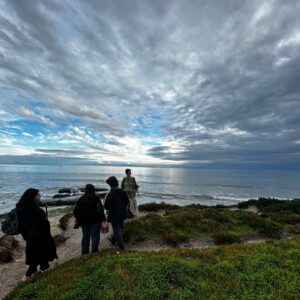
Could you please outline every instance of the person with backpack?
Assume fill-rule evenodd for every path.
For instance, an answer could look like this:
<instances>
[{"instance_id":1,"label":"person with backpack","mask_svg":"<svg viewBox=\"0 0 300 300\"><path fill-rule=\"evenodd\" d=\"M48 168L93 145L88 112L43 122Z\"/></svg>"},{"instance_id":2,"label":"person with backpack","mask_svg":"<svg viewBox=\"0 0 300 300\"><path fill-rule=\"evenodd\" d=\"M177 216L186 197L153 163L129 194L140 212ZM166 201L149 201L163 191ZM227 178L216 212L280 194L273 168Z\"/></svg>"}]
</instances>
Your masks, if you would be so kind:
<instances>
[{"instance_id":1,"label":"person with backpack","mask_svg":"<svg viewBox=\"0 0 300 300\"><path fill-rule=\"evenodd\" d=\"M26 264L30 266L22 280L23 282L31 278L33 274L37 273L37 267L40 266L40 271L43 272L49 268L49 262L57 259L56 246L50 230L50 224L44 211L40 207L41 196L39 190L31 188L26 190L16 205L16 210L18 225L18 229L26 242Z\"/></svg>"},{"instance_id":2,"label":"person with backpack","mask_svg":"<svg viewBox=\"0 0 300 300\"><path fill-rule=\"evenodd\" d=\"M78 200L75 206L73 213L76 219L77 223L81 226L83 235L81 244L82 248L82 255L89 253L90 249L90 239L92 243L92 253L99 252L100 235L101 223L106 220L102 203L100 197L96 193L95 186L91 184L87 184L85 187L85 192L83 196Z\"/></svg>"},{"instance_id":3,"label":"person with backpack","mask_svg":"<svg viewBox=\"0 0 300 300\"><path fill-rule=\"evenodd\" d=\"M113 230L113 234L111 242L114 246L117 243L120 249L124 250L125 248L122 235L122 229L124 221L126 217L126 211L129 204L129 200L128 196L119 186L118 180L115 176L110 176L105 182L110 186L110 192L106 195L105 200L105 205L104 203L105 208L108 212L108 220L112 225Z\"/></svg>"}]
</instances>

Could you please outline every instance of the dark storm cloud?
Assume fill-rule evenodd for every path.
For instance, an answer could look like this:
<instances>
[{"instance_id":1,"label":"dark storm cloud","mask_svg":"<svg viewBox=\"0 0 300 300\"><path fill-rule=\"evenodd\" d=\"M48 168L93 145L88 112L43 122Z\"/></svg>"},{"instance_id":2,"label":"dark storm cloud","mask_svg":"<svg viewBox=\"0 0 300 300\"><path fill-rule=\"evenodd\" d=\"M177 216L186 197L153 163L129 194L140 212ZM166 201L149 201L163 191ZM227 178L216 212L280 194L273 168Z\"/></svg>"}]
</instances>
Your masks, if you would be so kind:
<instances>
[{"instance_id":1,"label":"dark storm cloud","mask_svg":"<svg viewBox=\"0 0 300 300\"><path fill-rule=\"evenodd\" d=\"M7 112L21 117L19 108L24 107L29 111L33 110L31 100L41 101L52 115L36 116L34 120L48 120L49 124L60 121L63 114L64 121L78 119L82 124L98 133L111 134L116 138L105 142L109 145L119 145L118 138L127 135L136 137L142 143L145 138L150 148L145 152L150 157L179 162L207 161L214 163L234 162L238 164L246 161L255 163L279 161L285 163L300 160L300 43L300 4L299 0L237 1L113 1L26 1L8 0L1 3L0 24L0 95L1 99L0 108ZM156 140L149 144L151 138Z\"/></svg>"}]
</instances>

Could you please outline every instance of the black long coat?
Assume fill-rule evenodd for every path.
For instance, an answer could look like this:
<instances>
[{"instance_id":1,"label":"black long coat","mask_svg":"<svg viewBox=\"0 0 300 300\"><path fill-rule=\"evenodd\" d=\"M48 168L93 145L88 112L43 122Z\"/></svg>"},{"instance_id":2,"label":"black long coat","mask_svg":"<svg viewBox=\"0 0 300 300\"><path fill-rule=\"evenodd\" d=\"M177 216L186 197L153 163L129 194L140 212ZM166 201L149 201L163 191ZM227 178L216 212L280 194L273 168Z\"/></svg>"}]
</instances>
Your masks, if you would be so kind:
<instances>
[{"instance_id":1,"label":"black long coat","mask_svg":"<svg viewBox=\"0 0 300 300\"><path fill-rule=\"evenodd\" d=\"M50 224L48 220L44 211L35 204L34 203L21 207L17 208L17 215L19 226L20 231L23 237L26 242L26 265L37 265L51 261L58 257L57 256L55 243L50 231Z\"/></svg>"},{"instance_id":2,"label":"black long coat","mask_svg":"<svg viewBox=\"0 0 300 300\"><path fill-rule=\"evenodd\" d=\"M105 202L104 206L107 211L108 209L108 221L113 224L123 224L124 221L126 217L126 213L129 202L129 199L127 194L122 189L118 188L112 188L105 198Z\"/></svg>"},{"instance_id":3,"label":"black long coat","mask_svg":"<svg viewBox=\"0 0 300 300\"><path fill-rule=\"evenodd\" d=\"M101 222L106 220L104 212L104 210L100 197L96 195L92 197L87 197L89 196L83 195L76 203L75 207L73 211L74 217L78 220L80 224L92 224L101 223Z\"/></svg>"}]
</instances>

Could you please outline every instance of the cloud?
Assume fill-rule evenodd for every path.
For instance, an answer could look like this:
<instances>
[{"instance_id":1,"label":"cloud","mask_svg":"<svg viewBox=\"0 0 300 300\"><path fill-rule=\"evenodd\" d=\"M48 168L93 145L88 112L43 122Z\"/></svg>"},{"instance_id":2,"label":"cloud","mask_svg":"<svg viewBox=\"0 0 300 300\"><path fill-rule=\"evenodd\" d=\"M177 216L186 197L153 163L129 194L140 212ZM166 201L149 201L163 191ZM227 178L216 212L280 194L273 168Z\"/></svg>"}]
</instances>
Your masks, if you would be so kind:
<instances>
[{"instance_id":1,"label":"cloud","mask_svg":"<svg viewBox=\"0 0 300 300\"><path fill-rule=\"evenodd\" d=\"M5 0L0 5L0 128L7 132L3 137L13 139L9 145L40 155L37 149L43 149L45 155L73 157L103 162L191 164L257 164L279 162L283 165L300 160L299 134L300 116L300 18L300 2L296 0L283 1L275 0L226 1L226 5L216 1L190 1L188 5L180 0L129 2L125 1L29 1ZM3 147L1 154L8 154ZM16 125L20 130L11 128Z\"/></svg>"},{"instance_id":2,"label":"cloud","mask_svg":"<svg viewBox=\"0 0 300 300\"><path fill-rule=\"evenodd\" d=\"M43 116L38 115L34 112L28 109L23 106L21 106L17 111L19 115L27 119L28 120L37 121L41 123L43 123L50 126L55 126L55 124L49 119Z\"/></svg>"}]
</instances>

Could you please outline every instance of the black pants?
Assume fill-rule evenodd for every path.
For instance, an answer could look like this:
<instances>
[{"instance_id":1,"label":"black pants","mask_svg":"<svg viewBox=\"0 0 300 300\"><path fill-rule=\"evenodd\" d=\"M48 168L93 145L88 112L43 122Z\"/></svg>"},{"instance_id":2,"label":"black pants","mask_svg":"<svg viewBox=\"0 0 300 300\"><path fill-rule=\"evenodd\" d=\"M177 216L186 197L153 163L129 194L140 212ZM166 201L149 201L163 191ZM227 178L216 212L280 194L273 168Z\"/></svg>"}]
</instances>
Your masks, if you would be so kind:
<instances>
[{"instance_id":1,"label":"black pants","mask_svg":"<svg viewBox=\"0 0 300 300\"><path fill-rule=\"evenodd\" d=\"M116 241L120 249L124 250L125 249L122 234L122 224L112 224L113 232L112 241L114 244Z\"/></svg>"},{"instance_id":2,"label":"black pants","mask_svg":"<svg viewBox=\"0 0 300 300\"><path fill-rule=\"evenodd\" d=\"M29 265L29 267L26 273L26 276L30 277L33 274L37 272L37 269L38 265ZM41 263L40 266L40 270L43 271L47 270L49 267L49 263L47 262L43 263Z\"/></svg>"}]
</instances>

